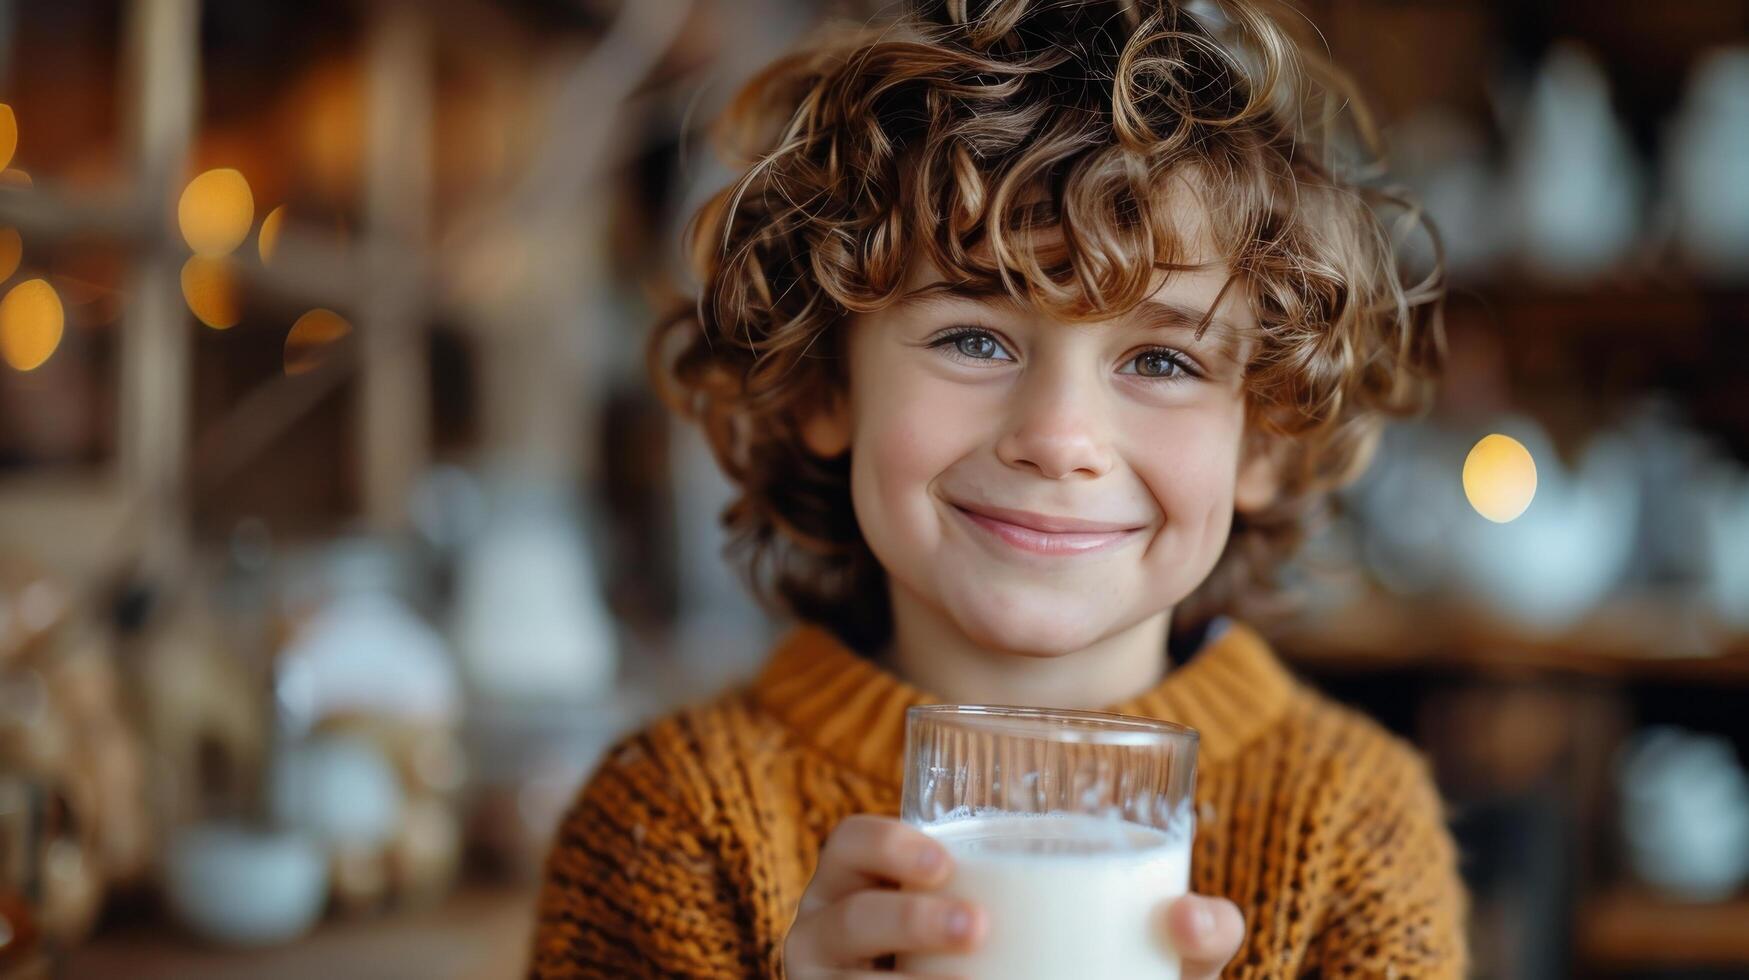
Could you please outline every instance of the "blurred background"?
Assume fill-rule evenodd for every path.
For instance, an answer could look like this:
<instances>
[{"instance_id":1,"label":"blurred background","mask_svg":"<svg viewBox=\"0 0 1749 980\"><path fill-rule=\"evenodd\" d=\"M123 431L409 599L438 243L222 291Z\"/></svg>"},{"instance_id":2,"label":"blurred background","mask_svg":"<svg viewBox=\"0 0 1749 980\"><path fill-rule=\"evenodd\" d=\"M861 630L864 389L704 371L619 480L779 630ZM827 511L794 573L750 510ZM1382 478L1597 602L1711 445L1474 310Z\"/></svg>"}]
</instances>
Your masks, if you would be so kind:
<instances>
[{"instance_id":1,"label":"blurred background","mask_svg":"<svg viewBox=\"0 0 1749 980\"><path fill-rule=\"evenodd\" d=\"M211 0L0 0L0 977L519 976L540 858L567 799L614 735L752 671L776 631L721 560L716 515L729 495L700 439L667 419L642 378L642 339L656 312L680 289L679 228L700 200L730 179L702 137L734 85L829 14L867 15L876 5L795 0L312 0L300 4ZM1749 152L1749 4L1703 0L1310 0L1299 7L1375 101L1395 176L1418 193L1443 231L1452 275L1450 383L1433 418L1392 431L1372 471L1293 571L1297 614L1266 626L1299 672L1416 742L1433 759L1463 851L1480 977L1749 977Z\"/></svg>"}]
</instances>

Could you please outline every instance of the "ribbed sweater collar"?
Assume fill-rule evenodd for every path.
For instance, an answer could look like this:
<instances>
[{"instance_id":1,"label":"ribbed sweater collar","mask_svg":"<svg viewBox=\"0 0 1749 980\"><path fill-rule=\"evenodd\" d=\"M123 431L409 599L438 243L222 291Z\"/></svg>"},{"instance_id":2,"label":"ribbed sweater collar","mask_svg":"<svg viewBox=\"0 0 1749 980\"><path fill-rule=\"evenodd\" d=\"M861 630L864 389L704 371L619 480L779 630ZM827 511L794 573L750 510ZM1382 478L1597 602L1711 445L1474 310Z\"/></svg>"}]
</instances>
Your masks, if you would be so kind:
<instances>
[{"instance_id":1,"label":"ribbed sweater collar","mask_svg":"<svg viewBox=\"0 0 1749 980\"><path fill-rule=\"evenodd\" d=\"M896 785L901 780L905 709L914 705L940 702L851 650L824 628L803 624L785 635L751 688L754 699L800 737L867 776ZM1273 724L1285 710L1296 688L1293 678L1254 629L1235 622L1210 641L1184 665L1174 666L1160 683L1145 693L1104 710L1177 722L1197 729L1201 735L1199 754L1203 764L1215 763L1232 755Z\"/></svg>"}]
</instances>

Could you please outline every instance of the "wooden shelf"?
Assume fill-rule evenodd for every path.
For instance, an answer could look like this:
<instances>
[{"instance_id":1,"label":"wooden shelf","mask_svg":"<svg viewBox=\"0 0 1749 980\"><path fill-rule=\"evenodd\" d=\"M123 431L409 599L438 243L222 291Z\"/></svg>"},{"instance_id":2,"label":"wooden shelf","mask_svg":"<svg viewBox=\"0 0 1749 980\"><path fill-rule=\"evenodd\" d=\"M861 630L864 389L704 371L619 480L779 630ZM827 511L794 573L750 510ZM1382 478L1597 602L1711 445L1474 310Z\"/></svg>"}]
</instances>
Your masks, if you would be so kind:
<instances>
[{"instance_id":1,"label":"wooden shelf","mask_svg":"<svg viewBox=\"0 0 1749 980\"><path fill-rule=\"evenodd\" d=\"M238 977L414 977L459 980L510 980L523 974L533 919L534 888L468 885L434 908L345 921L325 921L307 937L286 945L256 950L231 950L205 945L168 922L138 923L103 933L65 955L60 975L72 978L130 977L139 980L219 980Z\"/></svg>"},{"instance_id":2,"label":"wooden shelf","mask_svg":"<svg viewBox=\"0 0 1749 980\"><path fill-rule=\"evenodd\" d=\"M1710 435L1739 457L1749 459L1749 400L1742 365L1749 352L1749 289L1693 282L1641 280L1566 291L1523 283L1498 283L1454 290L1447 308L1453 354L1441 392L1442 411L1525 411L1539 418L1559 446L1569 450L1654 393L1678 405L1686 423Z\"/></svg>"},{"instance_id":3,"label":"wooden shelf","mask_svg":"<svg viewBox=\"0 0 1749 980\"><path fill-rule=\"evenodd\" d=\"M1310 669L1349 672L1413 669L1444 670L1499 675L1546 673L1608 679L1749 686L1749 635L1727 629L1685 606L1657 598L1616 600L1573 626L1553 633L1533 633L1474 607L1440 603L1416 603L1376 595L1343 610L1273 632L1283 658Z\"/></svg>"},{"instance_id":4,"label":"wooden shelf","mask_svg":"<svg viewBox=\"0 0 1749 980\"><path fill-rule=\"evenodd\" d=\"M1539 283L1525 278L1458 284L1448 292L1448 308L1455 316L1492 318L1503 324L1534 323L1541 332L1619 330L1652 340L1672 326L1682 330L1725 330L1749 314L1749 287L1684 279L1659 279L1643 273L1641 278L1569 287ZM1648 335L1648 326L1655 323L1660 330Z\"/></svg>"},{"instance_id":5,"label":"wooden shelf","mask_svg":"<svg viewBox=\"0 0 1749 980\"><path fill-rule=\"evenodd\" d=\"M1714 904L1680 904L1634 889L1623 888L1605 894L1581 906L1577 927L1576 951L1581 961L1595 969L1725 967L1749 967L1749 895Z\"/></svg>"}]
</instances>

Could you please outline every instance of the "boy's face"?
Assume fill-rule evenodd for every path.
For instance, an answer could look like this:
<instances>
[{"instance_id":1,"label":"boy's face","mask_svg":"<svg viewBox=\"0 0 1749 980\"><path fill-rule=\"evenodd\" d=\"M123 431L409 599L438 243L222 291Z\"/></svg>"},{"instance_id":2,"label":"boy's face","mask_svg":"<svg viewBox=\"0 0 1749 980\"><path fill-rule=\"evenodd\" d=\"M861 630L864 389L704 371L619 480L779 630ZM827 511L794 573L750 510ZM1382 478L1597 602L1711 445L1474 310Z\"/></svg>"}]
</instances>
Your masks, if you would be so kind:
<instances>
[{"instance_id":1,"label":"boy's face","mask_svg":"<svg viewBox=\"0 0 1749 980\"><path fill-rule=\"evenodd\" d=\"M1193 328L1220 293L1227 272L1218 268L1159 279L1148 303L1124 317L1092 323L1061 323L1032 308L949 293L909 297L851 323L849 339L849 400L808 428L816 450L852 449L852 495L860 529L896 588L895 607L921 601L982 647L1042 656L1072 652L1166 613L1205 579L1223 550L1235 510L1264 506L1275 492L1275 476L1266 461L1240 458L1245 426L1243 370L1255 321L1236 284L1216 306L1215 321L1199 340ZM940 282L939 270L924 264L912 271L906 293Z\"/></svg>"}]
</instances>

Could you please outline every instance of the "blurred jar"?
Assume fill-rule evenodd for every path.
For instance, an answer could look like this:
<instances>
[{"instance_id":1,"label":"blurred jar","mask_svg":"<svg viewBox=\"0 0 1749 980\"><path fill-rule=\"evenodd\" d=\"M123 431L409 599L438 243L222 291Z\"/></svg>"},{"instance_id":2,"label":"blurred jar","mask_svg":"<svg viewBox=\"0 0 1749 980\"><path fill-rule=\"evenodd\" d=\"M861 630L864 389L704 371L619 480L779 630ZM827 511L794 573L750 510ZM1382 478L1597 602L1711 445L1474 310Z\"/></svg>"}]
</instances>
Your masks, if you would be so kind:
<instances>
[{"instance_id":1,"label":"blurred jar","mask_svg":"<svg viewBox=\"0 0 1749 980\"><path fill-rule=\"evenodd\" d=\"M1613 109L1609 81L1593 53L1577 42L1559 41L1549 50L1530 88L1513 138L1509 214L1517 216L1518 249L1532 268L1546 277L1569 282L1587 282L1605 273L1622 261L1634 247L1641 223L1641 174L1627 131Z\"/></svg>"},{"instance_id":2,"label":"blurred jar","mask_svg":"<svg viewBox=\"0 0 1749 980\"><path fill-rule=\"evenodd\" d=\"M37 904L39 869L39 816L42 787L18 774L0 774L0 976L8 980L49 976L48 960L39 929L40 909Z\"/></svg>"},{"instance_id":3,"label":"blurred jar","mask_svg":"<svg viewBox=\"0 0 1749 980\"><path fill-rule=\"evenodd\" d=\"M457 572L453 633L473 689L486 701L529 704L589 702L612 692L618 668L618 636L603 600L594 563L563 486L558 481L506 477L493 489L484 526L463 554Z\"/></svg>"},{"instance_id":4,"label":"blurred jar","mask_svg":"<svg viewBox=\"0 0 1749 980\"><path fill-rule=\"evenodd\" d=\"M148 832L137 734L122 717L109 647L100 641L95 626L71 606L66 590L53 578L13 566L0 575L0 610L18 621L0 637L0 772L28 787L33 815L25 859L31 871L32 928L48 945L67 946L82 940L92 929L112 878L127 877L144 865Z\"/></svg>"},{"instance_id":5,"label":"blurred jar","mask_svg":"<svg viewBox=\"0 0 1749 980\"><path fill-rule=\"evenodd\" d=\"M406 597L412 592L406 558L389 542L362 537L343 540L328 548L305 580L294 587L307 611L290 627L290 635L276 660L273 681L278 733L292 739L304 737L326 718L338 715L382 716L420 724L447 726L458 723L461 711L461 688L455 665L443 636L424 619Z\"/></svg>"},{"instance_id":6,"label":"blurred jar","mask_svg":"<svg viewBox=\"0 0 1749 980\"><path fill-rule=\"evenodd\" d=\"M1716 49L1700 59L1690 78L1683 106L1665 133L1665 194L1674 204L1678 242L1686 260L1711 277L1737 282L1749 280L1749 182L1743 179L1744 160L1749 160L1749 47L1737 46Z\"/></svg>"},{"instance_id":7,"label":"blurred jar","mask_svg":"<svg viewBox=\"0 0 1749 980\"><path fill-rule=\"evenodd\" d=\"M1616 777L1622 801L1622 823L1628 862L1641 879L1675 899L1696 902L1718 901L1732 894L1749 876L1749 780L1725 738L1659 726L1642 732L1624 750L1617 764Z\"/></svg>"},{"instance_id":8,"label":"blurred jar","mask_svg":"<svg viewBox=\"0 0 1749 980\"><path fill-rule=\"evenodd\" d=\"M447 894L459 865L461 837L457 808L465 771L458 733L463 707L460 674L444 637L421 616L412 598L418 594L407 553L386 539L352 538L333 545L322 555L316 585L305 585L307 611L292 630L274 670L277 744L268 785L269 808L277 826L302 833L319 842L327 859L333 903L346 913L366 913L397 904L427 904Z\"/></svg>"}]
</instances>

